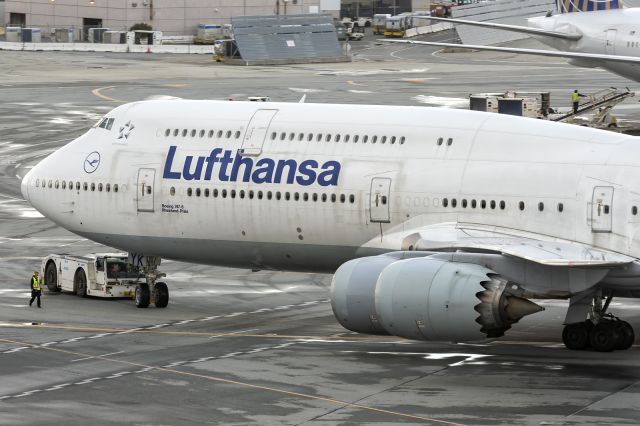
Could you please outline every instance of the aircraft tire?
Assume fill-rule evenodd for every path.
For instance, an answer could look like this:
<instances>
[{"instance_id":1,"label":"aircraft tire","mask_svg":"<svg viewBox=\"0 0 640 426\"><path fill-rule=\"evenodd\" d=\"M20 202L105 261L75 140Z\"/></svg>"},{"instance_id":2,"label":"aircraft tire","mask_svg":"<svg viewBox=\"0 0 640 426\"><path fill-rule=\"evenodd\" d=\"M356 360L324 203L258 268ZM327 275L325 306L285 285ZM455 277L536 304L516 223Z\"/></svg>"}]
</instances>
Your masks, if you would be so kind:
<instances>
[{"instance_id":1,"label":"aircraft tire","mask_svg":"<svg viewBox=\"0 0 640 426\"><path fill-rule=\"evenodd\" d=\"M149 285L146 283L139 283L136 288L135 293L135 301L136 307L141 308L148 308L150 301L150 294Z\"/></svg>"},{"instance_id":2,"label":"aircraft tire","mask_svg":"<svg viewBox=\"0 0 640 426\"><path fill-rule=\"evenodd\" d=\"M167 285L163 282L159 282L155 284L155 299L154 303L157 308L166 308L168 304L169 300L169 293Z\"/></svg>"},{"instance_id":3,"label":"aircraft tire","mask_svg":"<svg viewBox=\"0 0 640 426\"><path fill-rule=\"evenodd\" d=\"M624 321L617 321L616 327L620 335L619 339L617 341L614 349L619 350L625 350L630 348L633 344L635 340L635 334L632 326L628 322Z\"/></svg>"},{"instance_id":4,"label":"aircraft tire","mask_svg":"<svg viewBox=\"0 0 640 426\"><path fill-rule=\"evenodd\" d=\"M585 323L581 322L582 323L575 323L566 325L563 330L562 336L563 342L568 349L575 350L583 350L588 346L589 342L589 330Z\"/></svg>"},{"instance_id":5,"label":"aircraft tire","mask_svg":"<svg viewBox=\"0 0 640 426\"><path fill-rule=\"evenodd\" d=\"M609 321L601 321L589 332L589 338L591 345L596 351L603 352L609 352L615 349L617 343L620 339L620 333L614 324Z\"/></svg>"}]
</instances>

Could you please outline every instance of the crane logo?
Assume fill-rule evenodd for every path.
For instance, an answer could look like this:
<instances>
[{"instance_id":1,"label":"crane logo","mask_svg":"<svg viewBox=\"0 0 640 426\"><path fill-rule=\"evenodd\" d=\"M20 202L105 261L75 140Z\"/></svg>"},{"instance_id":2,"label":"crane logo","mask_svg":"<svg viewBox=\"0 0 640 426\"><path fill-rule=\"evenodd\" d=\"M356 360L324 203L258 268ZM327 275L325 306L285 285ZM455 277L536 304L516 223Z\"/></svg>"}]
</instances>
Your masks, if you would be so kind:
<instances>
[{"instance_id":1,"label":"crane logo","mask_svg":"<svg viewBox=\"0 0 640 426\"><path fill-rule=\"evenodd\" d=\"M100 162L100 154L96 151L95 151L91 153L85 158L84 164L84 168L85 172L90 174L91 173L95 172L99 166Z\"/></svg>"}]
</instances>

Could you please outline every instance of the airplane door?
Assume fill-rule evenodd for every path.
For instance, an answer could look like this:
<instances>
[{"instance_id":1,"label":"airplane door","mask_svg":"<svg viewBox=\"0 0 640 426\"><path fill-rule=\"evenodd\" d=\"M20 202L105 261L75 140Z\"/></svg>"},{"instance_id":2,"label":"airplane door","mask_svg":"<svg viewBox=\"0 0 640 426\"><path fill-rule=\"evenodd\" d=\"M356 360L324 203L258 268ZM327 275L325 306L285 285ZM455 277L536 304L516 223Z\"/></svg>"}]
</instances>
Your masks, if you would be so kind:
<instances>
[{"instance_id":1,"label":"airplane door","mask_svg":"<svg viewBox=\"0 0 640 426\"><path fill-rule=\"evenodd\" d=\"M273 118L278 111L274 109L261 109L256 111L252 117L246 130L241 149L242 155L260 155L268 130L270 124Z\"/></svg>"},{"instance_id":2,"label":"airplane door","mask_svg":"<svg viewBox=\"0 0 640 426\"><path fill-rule=\"evenodd\" d=\"M617 30L615 29L608 29L606 33L605 52L605 54L615 54L615 43L617 35Z\"/></svg>"},{"instance_id":3,"label":"airplane door","mask_svg":"<svg viewBox=\"0 0 640 426\"><path fill-rule=\"evenodd\" d=\"M612 231L612 207L614 188L606 186L596 186L593 191L591 213L592 232L600 232L604 233Z\"/></svg>"},{"instance_id":4,"label":"airplane door","mask_svg":"<svg viewBox=\"0 0 640 426\"><path fill-rule=\"evenodd\" d=\"M389 223L390 221L390 194L391 178L384 178L376 177L371 180L370 203L370 222Z\"/></svg>"},{"instance_id":5,"label":"airplane door","mask_svg":"<svg viewBox=\"0 0 640 426\"><path fill-rule=\"evenodd\" d=\"M137 212L154 212L154 189L155 169L141 168L138 173L137 188Z\"/></svg>"}]
</instances>

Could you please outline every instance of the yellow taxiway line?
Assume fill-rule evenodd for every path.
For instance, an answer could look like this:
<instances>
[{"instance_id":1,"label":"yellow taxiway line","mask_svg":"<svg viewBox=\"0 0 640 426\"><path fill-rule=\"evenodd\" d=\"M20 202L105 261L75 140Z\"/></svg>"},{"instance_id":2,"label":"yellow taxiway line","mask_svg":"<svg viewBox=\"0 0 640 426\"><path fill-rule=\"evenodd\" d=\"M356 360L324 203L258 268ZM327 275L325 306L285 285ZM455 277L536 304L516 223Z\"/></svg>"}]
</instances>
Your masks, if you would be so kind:
<instances>
[{"instance_id":1,"label":"yellow taxiway line","mask_svg":"<svg viewBox=\"0 0 640 426\"><path fill-rule=\"evenodd\" d=\"M105 86L107 87L103 87L92 90L92 94L100 98L108 101L117 102L125 102L125 101L113 98L112 98L101 93L102 90L115 88L117 86Z\"/></svg>"}]
</instances>

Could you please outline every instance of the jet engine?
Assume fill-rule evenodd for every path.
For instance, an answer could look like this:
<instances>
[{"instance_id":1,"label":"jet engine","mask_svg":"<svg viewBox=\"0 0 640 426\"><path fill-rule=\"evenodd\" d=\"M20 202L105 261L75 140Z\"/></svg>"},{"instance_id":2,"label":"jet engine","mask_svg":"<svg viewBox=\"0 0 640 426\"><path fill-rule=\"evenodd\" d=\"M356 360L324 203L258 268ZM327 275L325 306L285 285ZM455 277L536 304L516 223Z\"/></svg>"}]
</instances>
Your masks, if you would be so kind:
<instances>
[{"instance_id":1,"label":"jet engine","mask_svg":"<svg viewBox=\"0 0 640 426\"><path fill-rule=\"evenodd\" d=\"M454 262L426 257L417 257L401 260L388 254L351 260L340 266L334 275L331 288L331 303L336 318L346 329L367 334L388 334L417 340L470 341L499 337L515 323L525 316L543 310L540 306L513 293L520 287L503 278L498 274L480 265Z\"/></svg>"}]
</instances>

